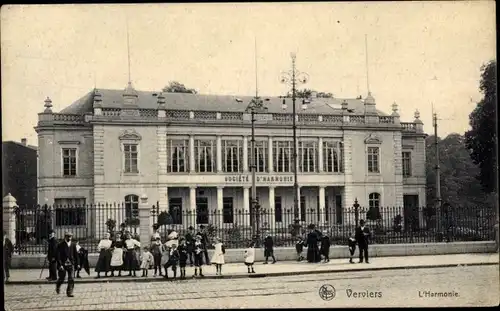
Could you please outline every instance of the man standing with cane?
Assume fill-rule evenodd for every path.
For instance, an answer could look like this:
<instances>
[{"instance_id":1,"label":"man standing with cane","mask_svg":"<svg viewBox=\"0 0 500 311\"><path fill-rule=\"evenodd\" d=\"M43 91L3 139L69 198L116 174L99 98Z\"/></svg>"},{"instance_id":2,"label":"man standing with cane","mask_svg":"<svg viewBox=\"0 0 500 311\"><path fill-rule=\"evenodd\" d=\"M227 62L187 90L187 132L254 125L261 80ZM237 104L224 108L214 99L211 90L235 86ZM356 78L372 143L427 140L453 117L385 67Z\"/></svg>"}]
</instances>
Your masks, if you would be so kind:
<instances>
[{"instance_id":1,"label":"man standing with cane","mask_svg":"<svg viewBox=\"0 0 500 311\"><path fill-rule=\"evenodd\" d=\"M53 230L50 230L49 233L48 245L47 258L49 270L49 275L46 279L50 281L57 281L57 261L56 257L57 247L57 241L55 237L55 234Z\"/></svg>"},{"instance_id":2,"label":"man standing with cane","mask_svg":"<svg viewBox=\"0 0 500 311\"><path fill-rule=\"evenodd\" d=\"M58 244L56 253L57 259L57 263L59 271L59 275L56 284L56 293L59 294L60 292L60 288L66 277L66 274L68 277L68 283L66 293L68 297L73 297L74 281L74 268L79 269L80 265L78 252L76 248L76 244L71 241L72 235L71 233L67 232L63 241Z\"/></svg>"},{"instance_id":3,"label":"man standing with cane","mask_svg":"<svg viewBox=\"0 0 500 311\"><path fill-rule=\"evenodd\" d=\"M364 220L360 220L359 223L359 227L356 228L355 235L355 239L358 245L359 251L359 263L363 263L363 255L364 253L364 258L366 263L369 263L368 248L370 235L371 235L370 231L366 226L365 228L365 224Z\"/></svg>"}]
</instances>

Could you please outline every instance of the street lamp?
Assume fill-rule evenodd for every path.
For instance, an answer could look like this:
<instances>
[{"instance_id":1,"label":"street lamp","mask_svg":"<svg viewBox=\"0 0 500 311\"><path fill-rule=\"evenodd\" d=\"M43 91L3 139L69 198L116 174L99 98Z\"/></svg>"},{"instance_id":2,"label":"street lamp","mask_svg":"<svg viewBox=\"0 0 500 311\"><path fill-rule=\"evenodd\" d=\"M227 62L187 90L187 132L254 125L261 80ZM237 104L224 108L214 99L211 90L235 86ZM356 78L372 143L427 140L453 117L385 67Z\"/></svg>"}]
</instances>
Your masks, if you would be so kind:
<instances>
[{"instance_id":1,"label":"street lamp","mask_svg":"<svg viewBox=\"0 0 500 311\"><path fill-rule=\"evenodd\" d=\"M257 95L253 98L252 98L245 111L251 113L251 159L250 164L252 175L251 205L251 209L253 212L252 235L256 242L258 248L259 247L260 241L260 219L259 214L260 204L258 203L256 191L256 172L255 149L255 114L260 113L266 113L268 108L264 107L264 102L269 101L269 97L263 100ZM243 101L237 98L236 101L241 104Z\"/></svg>"},{"instance_id":2,"label":"street lamp","mask_svg":"<svg viewBox=\"0 0 500 311\"><path fill-rule=\"evenodd\" d=\"M303 72L299 72L296 68L296 57L295 53L291 53L292 63L292 69L289 71L282 72L280 79L280 82L292 86L293 119L293 162L294 184L294 218L297 219L299 215L299 196L298 198L299 187L297 177L298 166L297 155L297 139L296 128L297 130L296 121L297 116L296 107L296 90L297 84L306 84L309 78L308 74ZM286 103L284 98L283 101L283 109L286 109ZM303 110L306 105L305 99L303 101Z\"/></svg>"}]
</instances>

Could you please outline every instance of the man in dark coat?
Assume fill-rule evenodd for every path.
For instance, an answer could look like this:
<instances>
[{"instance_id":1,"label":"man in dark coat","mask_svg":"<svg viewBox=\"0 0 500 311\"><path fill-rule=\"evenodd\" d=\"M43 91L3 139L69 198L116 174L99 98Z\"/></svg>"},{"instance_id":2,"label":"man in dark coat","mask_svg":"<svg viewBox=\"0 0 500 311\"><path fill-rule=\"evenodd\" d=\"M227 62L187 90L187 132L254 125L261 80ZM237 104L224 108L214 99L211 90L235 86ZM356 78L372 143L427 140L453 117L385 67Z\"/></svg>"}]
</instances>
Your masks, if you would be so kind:
<instances>
[{"instance_id":1,"label":"man in dark coat","mask_svg":"<svg viewBox=\"0 0 500 311\"><path fill-rule=\"evenodd\" d=\"M369 263L368 248L370 235L371 235L370 231L366 226L365 228L365 224L364 220L360 220L359 225L360 226L356 228L355 235L355 239L358 245L359 253L359 263L363 263L363 255L364 253L364 258L366 263Z\"/></svg>"},{"instance_id":2,"label":"man in dark coat","mask_svg":"<svg viewBox=\"0 0 500 311\"><path fill-rule=\"evenodd\" d=\"M203 245L203 251L205 259L205 265L210 265L210 262L208 254L208 247L210 243L208 237L206 228L204 225L200 225L200 231L196 234L201 236L201 241Z\"/></svg>"},{"instance_id":3,"label":"man in dark coat","mask_svg":"<svg viewBox=\"0 0 500 311\"><path fill-rule=\"evenodd\" d=\"M195 239L194 238L194 229L191 225L188 229L188 231L185 235L185 240L186 246L185 244L186 249L186 253L189 259L190 265L191 266L195 265L194 264L193 254L194 248Z\"/></svg>"},{"instance_id":4,"label":"man in dark coat","mask_svg":"<svg viewBox=\"0 0 500 311\"><path fill-rule=\"evenodd\" d=\"M50 281L57 281L57 262L56 258L57 248L58 243L53 230L50 230L49 233L48 245L47 256L49 275L46 279Z\"/></svg>"},{"instance_id":5,"label":"man in dark coat","mask_svg":"<svg viewBox=\"0 0 500 311\"><path fill-rule=\"evenodd\" d=\"M324 261L325 263L330 261L329 257L330 249L330 245L331 245L329 236L328 236L325 231L325 234L322 234L320 240L321 238L321 243L320 254L324 257Z\"/></svg>"},{"instance_id":6,"label":"man in dark coat","mask_svg":"<svg viewBox=\"0 0 500 311\"><path fill-rule=\"evenodd\" d=\"M273 261L272 264L276 263L276 260L274 254L274 242L271 236L269 235L267 235L264 241L264 254L265 260L264 264L268 264L268 258L271 257L272 257Z\"/></svg>"},{"instance_id":7,"label":"man in dark coat","mask_svg":"<svg viewBox=\"0 0 500 311\"><path fill-rule=\"evenodd\" d=\"M56 257L57 262L59 271L59 275L56 284L56 293L59 294L60 292L60 288L66 277L66 274L68 277L68 283L66 293L68 297L73 297L74 281L74 268L79 269L80 265L79 260L79 255L75 243L71 241L72 234L68 232L65 235L64 240L59 243L57 248Z\"/></svg>"},{"instance_id":8,"label":"man in dark coat","mask_svg":"<svg viewBox=\"0 0 500 311\"><path fill-rule=\"evenodd\" d=\"M319 243L319 238L315 230L315 227L312 223L309 227L310 231L307 237L306 243L307 245L307 258L308 262L313 263L317 263L321 261L321 257L319 252L318 241Z\"/></svg>"},{"instance_id":9,"label":"man in dark coat","mask_svg":"<svg viewBox=\"0 0 500 311\"><path fill-rule=\"evenodd\" d=\"M5 230L3 233L3 257L4 263L3 261L4 273L4 281L7 282L9 281L10 273L10 268L12 255L14 251L14 247L13 244L7 236Z\"/></svg>"}]
</instances>

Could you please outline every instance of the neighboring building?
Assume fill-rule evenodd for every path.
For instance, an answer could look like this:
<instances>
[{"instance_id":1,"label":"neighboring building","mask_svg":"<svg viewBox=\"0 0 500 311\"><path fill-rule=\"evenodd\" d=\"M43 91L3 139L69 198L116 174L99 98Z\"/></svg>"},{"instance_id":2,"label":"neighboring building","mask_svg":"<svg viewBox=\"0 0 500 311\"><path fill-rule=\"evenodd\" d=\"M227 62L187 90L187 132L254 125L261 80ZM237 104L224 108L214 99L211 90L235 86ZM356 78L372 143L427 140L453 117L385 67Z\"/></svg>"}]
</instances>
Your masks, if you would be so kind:
<instances>
[{"instance_id":1,"label":"neighboring building","mask_svg":"<svg viewBox=\"0 0 500 311\"><path fill-rule=\"evenodd\" d=\"M125 90L93 90L59 113L52 112L50 99L46 99L44 112L39 114L38 132L40 153L40 202L52 204L80 204L125 201L124 215L117 222L129 217L137 210L140 195L147 194L150 204L159 203L160 210L190 211L198 223L212 223L209 211L217 210L224 213L224 223L236 222L236 209L248 211L250 207L251 176L250 172L251 116L244 111L251 97L239 97L243 102L237 102L235 96L225 96L135 91L130 84ZM423 126L416 111L414 123L401 123L394 103L391 116L379 111L370 93L366 99L312 98L306 110L301 110L301 101L297 102L298 112L297 132L299 143L298 155L301 214L301 221L320 223L342 223L344 211L357 199L361 206L425 206L425 148ZM293 207L292 108L291 99L287 99L287 108L283 110L282 99L277 97L265 102L267 113L257 115L256 129L257 193L262 208L271 211L266 221L272 226L277 222L284 222L283 211ZM95 213L88 215L82 210L71 217L74 221L60 221L59 226L71 226L105 222L107 217ZM318 212L304 214L305 209L314 209Z\"/></svg>"},{"instance_id":2,"label":"neighboring building","mask_svg":"<svg viewBox=\"0 0 500 311\"><path fill-rule=\"evenodd\" d=\"M21 142L9 141L2 142L2 197L4 197L9 193L16 199L19 206L27 206L31 207L36 206L38 200L37 197L37 146L32 146L27 144L27 138L22 138Z\"/></svg>"}]
</instances>

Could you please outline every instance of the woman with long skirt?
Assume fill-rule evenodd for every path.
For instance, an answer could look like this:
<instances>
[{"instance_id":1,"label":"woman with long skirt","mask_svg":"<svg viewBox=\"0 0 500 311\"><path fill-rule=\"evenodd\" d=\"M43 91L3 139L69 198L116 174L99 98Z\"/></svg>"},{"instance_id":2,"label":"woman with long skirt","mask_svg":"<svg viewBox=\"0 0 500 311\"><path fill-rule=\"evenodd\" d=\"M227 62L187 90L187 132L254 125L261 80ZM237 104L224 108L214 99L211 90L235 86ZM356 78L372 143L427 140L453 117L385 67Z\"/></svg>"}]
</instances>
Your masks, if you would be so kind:
<instances>
[{"instance_id":1,"label":"woman with long skirt","mask_svg":"<svg viewBox=\"0 0 500 311\"><path fill-rule=\"evenodd\" d=\"M123 249L124 247L124 243L121 239L121 235L119 234L118 234L115 239L116 240L112 242L111 251L112 253L110 265L111 275L113 277L115 276L113 272L118 271L118 276L120 277L124 262L123 259L124 253Z\"/></svg>"},{"instance_id":2,"label":"woman with long skirt","mask_svg":"<svg viewBox=\"0 0 500 311\"><path fill-rule=\"evenodd\" d=\"M103 272L105 273L105 277L107 277L110 270L110 266L112 255L111 249L112 241L109 239L110 235L109 233L105 233L104 238L100 241L98 245L99 255L95 270L97 273L97 277L95 278L100 278L100 273Z\"/></svg>"},{"instance_id":3,"label":"woman with long skirt","mask_svg":"<svg viewBox=\"0 0 500 311\"><path fill-rule=\"evenodd\" d=\"M140 269L140 265L136 252L136 248L140 247L140 243L136 240L131 238L131 235L127 232L125 242L124 240L125 246L125 253L124 268L123 270L127 271L128 269L129 273L128 276L136 276L136 271Z\"/></svg>"},{"instance_id":4,"label":"woman with long skirt","mask_svg":"<svg viewBox=\"0 0 500 311\"><path fill-rule=\"evenodd\" d=\"M314 231L314 226L312 223L309 227L310 231L307 237L307 258L308 262L313 263L317 263L321 261L318 244L319 240L318 236L315 230Z\"/></svg>"}]
</instances>

